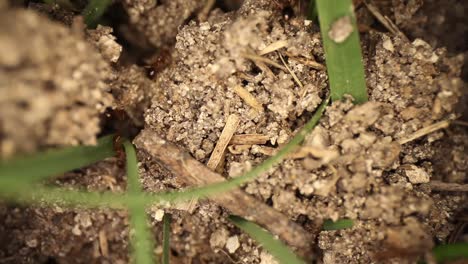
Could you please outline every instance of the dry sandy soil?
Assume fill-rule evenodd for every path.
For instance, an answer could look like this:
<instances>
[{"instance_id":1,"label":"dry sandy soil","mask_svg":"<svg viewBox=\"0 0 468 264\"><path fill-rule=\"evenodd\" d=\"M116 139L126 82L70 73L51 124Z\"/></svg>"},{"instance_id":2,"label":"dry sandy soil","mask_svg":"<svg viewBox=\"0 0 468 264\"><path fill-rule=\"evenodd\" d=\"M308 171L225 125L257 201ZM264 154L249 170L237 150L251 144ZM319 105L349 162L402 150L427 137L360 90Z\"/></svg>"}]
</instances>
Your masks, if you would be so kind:
<instances>
[{"instance_id":1,"label":"dry sandy soil","mask_svg":"<svg viewBox=\"0 0 468 264\"><path fill-rule=\"evenodd\" d=\"M152 148L157 137L173 143L168 149L187 152L184 157L190 162L199 161L214 170L213 177L233 178L252 168L273 154L301 128L329 93L324 55L318 24L304 19L308 1L267 0L219 1L212 8L200 0L115 0L96 29L86 29L78 14L87 1L71 0L72 6L45 5L38 1L0 1L0 156L5 159L54 147L95 143L98 137L115 132L134 139L140 162L140 172L145 190L151 192L182 188L210 180L188 179ZM467 193L456 189L466 187L468 170L467 89L468 72L464 63L468 53L468 2L460 0L439 1L431 0L369 1L394 23L397 30L392 32L375 18L363 1L355 1L361 37L370 101L358 106L352 104L352 98L330 104L319 124L300 148L278 166L246 185L231 198L223 197L178 205L155 206L148 211L156 241L161 241L162 215L171 213L171 263L276 263L269 253L225 219L231 212L253 219L286 241L311 263L415 263L422 259L432 263L431 250L437 244L468 240ZM104 210L74 210L58 207L32 207L4 202L0 206L0 263L128 263L128 220L126 211ZM66 174L49 183L70 188L125 191L126 182L125 171L115 157ZM209 162L229 117L237 119L233 135L258 134L255 142L231 141L220 163ZM335 231L321 231L323 221L350 218L356 222L354 228ZM280 43L282 48L266 53L270 45ZM154 252L159 255L162 250L159 245Z\"/></svg>"}]
</instances>

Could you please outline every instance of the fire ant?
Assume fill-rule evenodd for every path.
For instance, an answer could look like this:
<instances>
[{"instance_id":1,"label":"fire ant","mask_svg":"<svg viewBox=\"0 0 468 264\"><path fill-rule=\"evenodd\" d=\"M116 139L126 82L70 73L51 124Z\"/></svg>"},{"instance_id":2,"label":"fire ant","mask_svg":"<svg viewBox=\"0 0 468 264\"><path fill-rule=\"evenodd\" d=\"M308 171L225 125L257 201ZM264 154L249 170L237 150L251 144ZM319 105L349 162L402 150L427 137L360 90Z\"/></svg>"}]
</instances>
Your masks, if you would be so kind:
<instances>
[{"instance_id":1,"label":"fire ant","mask_svg":"<svg viewBox=\"0 0 468 264\"><path fill-rule=\"evenodd\" d=\"M125 166L126 160L125 151L123 145L123 138L119 135L118 134L113 137L113 147L114 151L116 154L117 161L117 165L122 168L123 167Z\"/></svg>"},{"instance_id":2,"label":"fire ant","mask_svg":"<svg viewBox=\"0 0 468 264\"><path fill-rule=\"evenodd\" d=\"M168 49L161 49L163 50L159 51L157 55L151 59L150 60L149 64L143 67L147 69L147 77L151 79L154 79L157 74L159 73L169 65L171 64L172 60L171 51Z\"/></svg>"},{"instance_id":3,"label":"fire ant","mask_svg":"<svg viewBox=\"0 0 468 264\"><path fill-rule=\"evenodd\" d=\"M117 165L120 167L124 167L126 162L126 158L123 143L126 138L131 138L133 134L132 131L134 126L124 109L118 108L110 110L107 114L108 128L109 132L114 132L115 134L113 138L113 149L115 153L115 157L117 158Z\"/></svg>"}]
</instances>

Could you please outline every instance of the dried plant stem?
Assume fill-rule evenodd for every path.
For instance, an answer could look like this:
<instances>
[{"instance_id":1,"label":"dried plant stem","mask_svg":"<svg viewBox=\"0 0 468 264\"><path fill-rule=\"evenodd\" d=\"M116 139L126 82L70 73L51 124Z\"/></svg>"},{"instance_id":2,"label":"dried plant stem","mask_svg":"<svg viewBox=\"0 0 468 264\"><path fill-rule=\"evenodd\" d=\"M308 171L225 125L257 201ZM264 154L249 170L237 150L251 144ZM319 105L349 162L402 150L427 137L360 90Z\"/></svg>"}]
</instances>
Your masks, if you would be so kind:
<instances>
[{"instance_id":1,"label":"dried plant stem","mask_svg":"<svg viewBox=\"0 0 468 264\"><path fill-rule=\"evenodd\" d=\"M458 192L468 192L468 184L447 183L446 182L438 181L437 181L432 181L428 183L432 191L439 191Z\"/></svg>"},{"instance_id":2,"label":"dried plant stem","mask_svg":"<svg viewBox=\"0 0 468 264\"><path fill-rule=\"evenodd\" d=\"M417 131L405 138L398 140L398 143L402 145L407 143L424 136L441 129L446 128L449 126L450 122L449 120L444 120L439 122L438 122L423 128Z\"/></svg>"},{"instance_id":3,"label":"dried plant stem","mask_svg":"<svg viewBox=\"0 0 468 264\"><path fill-rule=\"evenodd\" d=\"M278 50L282 48L287 47L288 43L288 41L286 40L280 40L275 42L274 42L269 45L263 49L263 50L258 53L258 55L262 56L267 54Z\"/></svg>"}]
</instances>

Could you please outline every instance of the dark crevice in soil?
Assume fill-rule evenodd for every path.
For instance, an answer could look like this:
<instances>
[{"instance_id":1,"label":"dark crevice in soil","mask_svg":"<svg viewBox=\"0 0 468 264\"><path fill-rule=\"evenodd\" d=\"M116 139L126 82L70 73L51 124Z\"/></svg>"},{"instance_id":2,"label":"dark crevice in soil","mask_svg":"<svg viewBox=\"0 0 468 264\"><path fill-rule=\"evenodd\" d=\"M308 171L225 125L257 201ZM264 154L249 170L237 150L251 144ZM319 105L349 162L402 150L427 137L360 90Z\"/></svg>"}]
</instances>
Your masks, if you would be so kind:
<instances>
[{"instance_id":1,"label":"dark crevice in soil","mask_svg":"<svg viewBox=\"0 0 468 264\"><path fill-rule=\"evenodd\" d=\"M123 50L118 63L121 65L142 64L143 60L153 55L158 49L150 44L150 43L146 41L146 38L133 28L129 21L128 15L121 2L117 2L110 6L105 14L103 19L109 23L108 25L114 29L114 34L116 38L116 42L122 46Z\"/></svg>"},{"instance_id":2,"label":"dark crevice in soil","mask_svg":"<svg viewBox=\"0 0 468 264\"><path fill-rule=\"evenodd\" d=\"M239 9L244 1L245 0L216 0L215 8L219 8L223 11L226 12L235 11Z\"/></svg>"},{"instance_id":3,"label":"dark crevice in soil","mask_svg":"<svg viewBox=\"0 0 468 264\"><path fill-rule=\"evenodd\" d=\"M133 139L140 132L143 127L138 126L134 124L132 120L124 110L118 109L109 109L101 116L101 131L100 136L111 134L115 134L121 137L129 139Z\"/></svg>"}]
</instances>

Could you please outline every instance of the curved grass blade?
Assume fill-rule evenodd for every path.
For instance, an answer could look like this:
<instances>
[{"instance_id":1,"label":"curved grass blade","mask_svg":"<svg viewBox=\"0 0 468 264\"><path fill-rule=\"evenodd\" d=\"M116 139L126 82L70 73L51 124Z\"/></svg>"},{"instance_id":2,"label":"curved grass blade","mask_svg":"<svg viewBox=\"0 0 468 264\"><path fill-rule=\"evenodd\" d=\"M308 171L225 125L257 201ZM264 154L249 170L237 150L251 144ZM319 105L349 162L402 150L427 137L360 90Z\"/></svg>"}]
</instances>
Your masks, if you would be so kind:
<instances>
[{"instance_id":1,"label":"curved grass blade","mask_svg":"<svg viewBox=\"0 0 468 264\"><path fill-rule=\"evenodd\" d=\"M315 127L322 115L329 101L328 97L319 107L309 122L297 133L295 137L278 152L275 156L271 157L250 171L240 176L230 180L197 188L193 188L182 191L173 191L154 194L138 193L118 194L107 192L102 193L70 190L66 191L56 187L45 187L20 184L14 179L0 177L0 196L12 201L21 202L40 202L48 204L59 203L65 206L109 207L114 208L125 208L127 205L139 202L145 202L148 204L152 204L164 202L181 202L196 198L201 198L231 190L253 179L262 173L267 171L280 162L303 141L306 135Z\"/></svg>"},{"instance_id":2,"label":"curved grass blade","mask_svg":"<svg viewBox=\"0 0 468 264\"><path fill-rule=\"evenodd\" d=\"M357 26L352 0L315 0L317 8L325 51L326 63L330 86L332 101L341 100L345 94L353 95L356 103L362 103L368 100L364 70Z\"/></svg>"},{"instance_id":3,"label":"curved grass blade","mask_svg":"<svg viewBox=\"0 0 468 264\"><path fill-rule=\"evenodd\" d=\"M112 135L99 138L96 146L80 146L70 147L58 150L52 150L26 157L0 161L0 178L12 178L18 181L30 183L40 181L52 176L56 176L68 171L86 166L115 155L113 147L113 136Z\"/></svg>"},{"instance_id":4,"label":"curved grass blade","mask_svg":"<svg viewBox=\"0 0 468 264\"><path fill-rule=\"evenodd\" d=\"M130 226L134 233L133 235L130 235L130 239L132 247L132 255L133 263L150 264L154 263L153 253L154 245L151 235L152 234L148 224L148 221L145 210L145 201L137 201L129 203L130 221ZM137 160L134 146L126 139L123 143L126 155L127 177L127 191L131 194L140 194L142 191L139 179Z\"/></svg>"},{"instance_id":5,"label":"curved grass blade","mask_svg":"<svg viewBox=\"0 0 468 264\"><path fill-rule=\"evenodd\" d=\"M457 243L453 244L441 245L436 246L433 250L433 254L437 263L443 263L447 261L450 261L458 259L468 259L468 243Z\"/></svg>"},{"instance_id":6,"label":"curved grass blade","mask_svg":"<svg viewBox=\"0 0 468 264\"><path fill-rule=\"evenodd\" d=\"M162 263L165 264L169 264L170 262L170 229L171 215L166 213L163 217L163 254Z\"/></svg>"},{"instance_id":7,"label":"curved grass blade","mask_svg":"<svg viewBox=\"0 0 468 264\"><path fill-rule=\"evenodd\" d=\"M324 221L322 230L330 231L331 230L339 230L343 229L352 228L354 224L353 220L349 219L340 219L336 221L328 220Z\"/></svg>"},{"instance_id":8,"label":"curved grass blade","mask_svg":"<svg viewBox=\"0 0 468 264\"><path fill-rule=\"evenodd\" d=\"M112 0L90 0L85 8L82 13L83 14L85 23L88 27L93 28L96 26L99 19L105 12L108 7L112 2Z\"/></svg>"},{"instance_id":9,"label":"curved grass blade","mask_svg":"<svg viewBox=\"0 0 468 264\"><path fill-rule=\"evenodd\" d=\"M318 123L329 101L328 97L318 108L312 117L298 133L284 146L279 150L277 154L269 158L251 170L241 175L230 180L197 188L192 188L184 191L169 193L168 192L166 197L171 201L175 201L179 202L189 200L195 198L200 198L219 193L231 190L245 183L254 179L261 174L266 172L277 164L278 164L302 142L307 134L311 132Z\"/></svg>"},{"instance_id":10,"label":"curved grass blade","mask_svg":"<svg viewBox=\"0 0 468 264\"><path fill-rule=\"evenodd\" d=\"M229 220L239 228L248 234L258 242L272 255L282 264L304 264L306 263L296 255L284 244L279 240L275 238L269 233L259 226L252 222L246 220L238 216L230 215Z\"/></svg>"}]
</instances>

